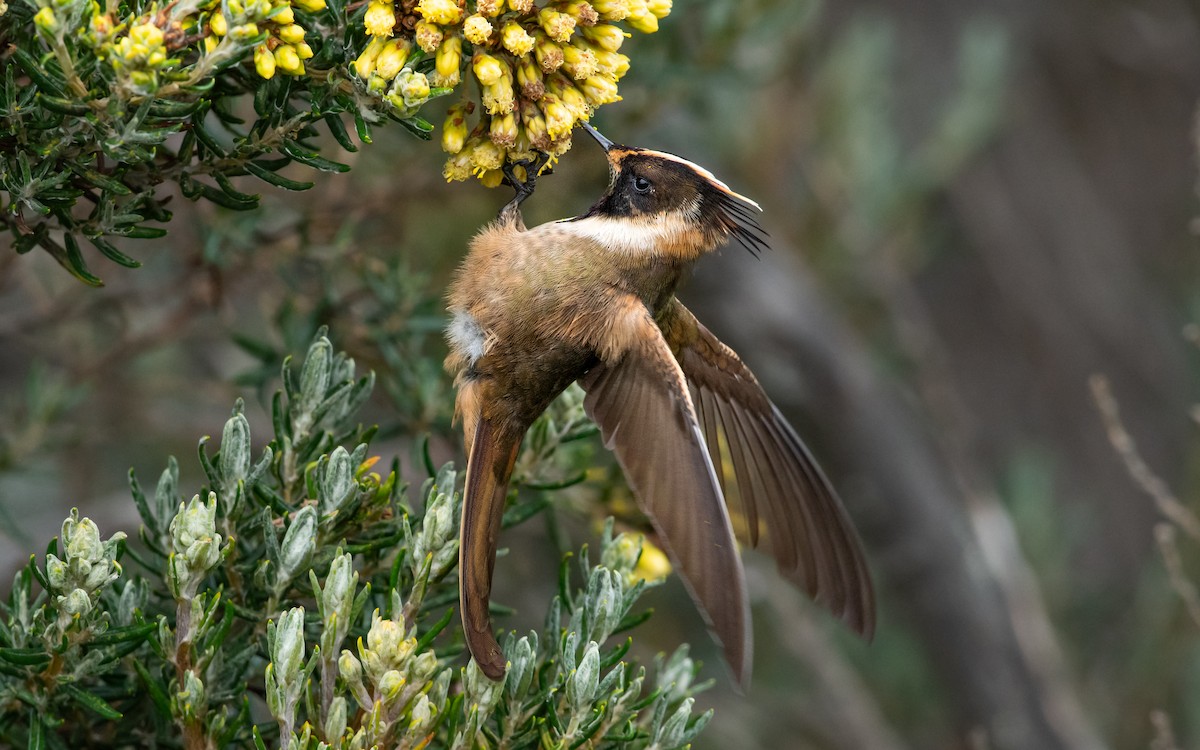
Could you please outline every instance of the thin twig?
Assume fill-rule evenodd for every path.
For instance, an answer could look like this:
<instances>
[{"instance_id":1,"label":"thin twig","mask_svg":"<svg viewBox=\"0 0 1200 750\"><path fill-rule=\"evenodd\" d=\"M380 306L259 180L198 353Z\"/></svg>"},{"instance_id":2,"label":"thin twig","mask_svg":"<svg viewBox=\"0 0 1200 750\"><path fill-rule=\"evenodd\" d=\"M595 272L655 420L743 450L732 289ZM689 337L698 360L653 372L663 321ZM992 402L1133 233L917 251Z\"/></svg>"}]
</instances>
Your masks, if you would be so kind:
<instances>
[{"instance_id":1,"label":"thin twig","mask_svg":"<svg viewBox=\"0 0 1200 750\"><path fill-rule=\"evenodd\" d=\"M1173 732L1168 715L1163 710L1153 710L1150 714L1150 721L1154 731L1154 736L1150 745L1150 750L1180 750Z\"/></svg>"},{"instance_id":2,"label":"thin twig","mask_svg":"<svg viewBox=\"0 0 1200 750\"><path fill-rule=\"evenodd\" d=\"M1200 519L1174 496L1167 484L1152 471L1142 458L1133 439L1121 421L1118 404L1112 394L1109 380L1101 374L1095 374L1088 380L1093 397L1104 421L1109 441L1125 464L1129 473L1134 480L1154 501L1162 514L1190 537L1200 543Z\"/></svg>"},{"instance_id":3,"label":"thin twig","mask_svg":"<svg viewBox=\"0 0 1200 750\"><path fill-rule=\"evenodd\" d=\"M1200 628L1200 595L1195 584L1186 575L1176 541L1176 527L1168 523L1161 522L1154 528L1155 538L1172 586L1184 604L1190 618Z\"/></svg>"}]
</instances>

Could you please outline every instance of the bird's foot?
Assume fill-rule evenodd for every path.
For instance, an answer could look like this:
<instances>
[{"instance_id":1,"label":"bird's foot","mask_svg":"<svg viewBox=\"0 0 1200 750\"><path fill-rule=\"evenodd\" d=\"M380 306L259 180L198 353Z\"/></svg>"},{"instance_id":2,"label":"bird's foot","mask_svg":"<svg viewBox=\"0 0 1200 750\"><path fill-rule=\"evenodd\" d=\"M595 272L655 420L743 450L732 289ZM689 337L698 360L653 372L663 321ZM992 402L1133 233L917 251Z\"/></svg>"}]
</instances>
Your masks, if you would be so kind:
<instances>
[{"instance_id":1,"label":"bird's foot","mask_svg":"<svg viewBox=\"0 0 1200 750\"><path fill-rule=\"evenodd\" d=\"M502 167L506 183L513 187L516 192L513 198L500 212L501 216L519 209L520 204L534 192L539 174L549 159L549 154L538 151L533 159L528 159L516 162L505 162ZM516 167L521 167L525 175L524 179L517 177Z\"/></svg>"}]
</instances>

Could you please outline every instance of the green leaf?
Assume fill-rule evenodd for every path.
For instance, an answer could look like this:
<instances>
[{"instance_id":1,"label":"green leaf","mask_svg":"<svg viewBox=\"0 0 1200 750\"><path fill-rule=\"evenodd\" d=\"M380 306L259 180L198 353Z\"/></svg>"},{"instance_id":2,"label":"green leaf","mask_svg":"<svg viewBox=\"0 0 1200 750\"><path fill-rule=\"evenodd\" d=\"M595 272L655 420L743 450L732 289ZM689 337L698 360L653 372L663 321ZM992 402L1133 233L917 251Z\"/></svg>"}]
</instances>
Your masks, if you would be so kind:
<instances>
[{"instance_id":1,"label":"green leaf","mask_svg":"<svg viewBox=\"0 0 1200 750\"><path fill-rule=\"evenodd\" d=\"M222 191L227 195L241 202L250 202L257 203L261 196L243 193L237 190L227 176L221 172L214 172L213 177Z\"/></svg>"},{"instance_id":2,"label":"green leaf","mask_svg":"<svg viewBox=\"0 0 1200 750\"><path fill-rule=\"evenodd\" d=\"M63 95L65 83L56 80L48 73L46 68L30 54L19 46L11 46L13 60L34 82L43 93Z\"/></svg>"},{"instance_id":3,"label":"green leaf","mask_svg":"<svg viewBox=\"0 0 1200 750\"><path fill-rule=\"evenodd\" d=\"M37 101L43 106L53 112L74 117L84 116L92 110L86 103L62 98L43 93L39 93Z\"/></svg>"},{"instance_id":4,"label":"green leaf","mask_svg":"<svg viewBox=\"0 0 1200 750\"><path fill-rule=\"evenodd\" d=\"M418 641L415 650L416 653L421 653L429 646L439 633L440 634L451 621L454 613L454 609L447 609L444 615L425 632Z\"/></svg>"},{"instance_id":5,"label":"green leaf","mask_svg":"<svg viewBox=\"0 0 1200 750\"><path fill-rule=\"evenodd\" d=\"M114 720L122 718L123 714L115 709L102 699L92 693L88 692L73 684L64 684L60 688L79 704L91 710L105 719Z\"/></svg>"},{"instance_id":6,"label":"green leaf","mask_svg":"<svg viewBox=\"0 0 1200 750\"><path fill-rule=\"evenodd\" d=\"M281 151L297 162L321 171L342 173L350 171L350 166L329 160L322 157L317 153L304 150L295 143L285 141L280 147Z\"/></svg>"},{"instance_id":7,"label":"green leaf","mask_svg":"<svg viewBox=\"0 0 1200 750\"><path fill-rule=\"evenodd\" d=\"M368 144L372 143L372 138L370 132L370 127L361 113L357 109L354 113L356 131L360 140L364 143Z\"/></svg>"},{"instance_id":8,"label":"green leaf","mask_svg":"<svg viewBox=\"0 0 1200 750\"><path fill-rule=\"evenodd\" d=\"M133 665L144 685L159 715L168 721L172 719L170 700L158 681L149 671L140 660L132 660Z\"/></svg>"},{"instance_id":9,"label":"green leaf","mask_svg":"<svg viewBox=\"0 0 1200 750\"><path fill-rule=\"evenodd\" d=\"M423 140L430 140L434 127L432 124L422 118L416 116L399 120L400 124L408 130L414 135Z\"/></svg>"},{"instance_id":10,"label":"green leaf","mask_svg":"<svg viewBox=\"0 0 1200 750\"><path fill-rule=\"evenodd\" d=\"M127 228L122 228L118 233L122 236L135 239L156 239L164 237L168 234L168 230L164 228L141 226L134 226Z\"/></svg>"},{"instance_id":11,"label":"green leaf","mask_svg":"<svg viewBox=\"0 0 1200 750\"><path fill-rule=\"evenodd\" d=\"M199 117L193 120L190 132L194 134L198 142L208 151L214 156L218 158L225 158L227 155L224 148L199 120Z\"/></svg>"},{"instance_id":12,"label":"green leaf","mask_svg":"<svg viewBox=\"0 0 1200 750\"><path fill-rule=\"evenodd\" d=\"M45 246L54 258L75 277L86 284L96 287L103 286L103 281L91 273L85 263L76 240L72 234L69 232L64 235L65 252L60 255L57 246Z\"/></svg>"},{"instance_id":13,"label":"green leaf","mask_svg":"<svg viewBox=\"0 0 1200 750\"><path fill-rule=\"evenodd\" d=\"M339 113L328 113L324 116L324 120L335 140L346 150L350 152L357 152L358 148L353 142L350 137L346 127Z\"/></svg>"},{"instance_id":14,"label":"green leaf","mask_svg":"<svg viewBox=\"0 0 1200 750\"><path fill-rule=\"evenodd\" d=\"M151 622L111 629L93 638L90 643L94 646L107 646L132 641L143 641L156 630L158 624Z\"/></svg>"},{"instance_id":15,"label":"green leaf","mask_svg":"<svg viewBox=\"0 0 1200 750\"><path fill-rule=\"evenodd\" d=\"M307 190L313 187L314 183L310 182L302 182L289 179L282 176L277 173L266 168L255 162L251 161L245 164L246 171L268 183L288 190L297 191L302 191Z\"/></svg>"},{"instance_id":16,"label":"green leaf","mask_svg":"<svg viewBox=\"0 0 1200 750\"><path fill-rule=\"evenodd\" d=\"M90 242L107 258L120 265L129 268L137 268L141 267L141 263L119 251L117 248L107 241L99 237L89 238Z\"/></svg>"},{"instance_id":17,"label":"green leaf","mask_svg":"<svg viewBox=\"0 0 1200 750\"><path fill-rule=\"evenodd\" d=\"M198 98L194 101L188 102L167 101L159 99L152 102L149 112L151 117L174 119L188 117L198 112L208 102L203 98Z\"/></svg>"},{"instance_id":18,"label":"green leaf","mask_svg":"<svg viewBox=\"0 0 1200 750\"><path fill-rule=\"evenodd\" d=\"M504 513L502 519L502 528L506 529L520 524L549 507L551 503L549 495L542 495L532 501L513 506Z\"/></svg>"},{"instance_id":19,"label":"green leaf","mask_svg":"<svg viewBox=\"0 0 1200 750\"><path fill-rule=\"evenodd\" d=\"M30 709L29 720L29 733L27 746L28 750L45 750L46 745L43 725L40 719L40 713L36 708Z\"/></svg>"},{"instance_id":20,"label":"green leaf","mask_svg":"<svg viewBox=\"0 0 1200 750\"><path fill-rule=\"evenodd\" d=\"M39 648L12 648L0 647L0 659L9 663L22 666L29 666L41 668L50 662L51 656Z\"/></svg>"}]
</instances>

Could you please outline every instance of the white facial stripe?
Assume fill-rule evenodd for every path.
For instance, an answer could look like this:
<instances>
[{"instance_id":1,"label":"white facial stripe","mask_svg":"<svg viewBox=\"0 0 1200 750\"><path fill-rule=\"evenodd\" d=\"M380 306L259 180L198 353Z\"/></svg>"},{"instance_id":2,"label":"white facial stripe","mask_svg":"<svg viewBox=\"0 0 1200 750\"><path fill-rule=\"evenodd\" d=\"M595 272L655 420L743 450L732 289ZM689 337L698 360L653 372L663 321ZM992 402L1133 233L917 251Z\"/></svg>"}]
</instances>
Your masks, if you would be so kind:
<instances>
[{"instance_id":1,"label":"white facial stripe","mask_svg":"<svg viewBox=\"0 0 1200 750\"><path fill-rule=\"evenodd\" d=\"M593 241L614 252L625 254L641 254L651 252L662 244L672 242L688 229L679 218L653 217L640 220L618 219L599 216L592 216L583 219L565 220L555 224L557 229Z\"/></svg>"},{"instance_id":2,"label":"white facial stripe","mask_svg":"<svg viewBox=\"0 0 1200 750\"><path fill-rule=\"evenodd\" d=\"M731 196L750 205L757 210L762 210L758 203L747 197L733 191L724 183L713 175L710 171L692 162L675 155L666 152L646 150L642 153L651 154L686 166L695 171L719 189Z\"/></svg>"},{"instance_id":3,"label":"white facial stripe","mask_svg":"<svg viewBox=\"0 0 1200 750\"><path fill-rule=\"evenodd\" d=\"M451 321L447 327L447 335L453 348L472 364L485 354L487 337L475 318L469 313L463 310L455 310Z\"/></svg>"}]
</instances>

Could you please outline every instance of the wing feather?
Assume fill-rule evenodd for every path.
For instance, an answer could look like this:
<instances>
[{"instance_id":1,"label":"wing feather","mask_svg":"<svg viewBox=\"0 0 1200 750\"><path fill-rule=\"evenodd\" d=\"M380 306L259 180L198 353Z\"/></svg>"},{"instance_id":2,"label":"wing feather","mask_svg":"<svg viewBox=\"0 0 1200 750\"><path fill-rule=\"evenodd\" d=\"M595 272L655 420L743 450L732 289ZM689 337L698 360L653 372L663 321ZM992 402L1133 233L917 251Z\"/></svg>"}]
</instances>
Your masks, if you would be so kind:
<instances>
[{"instance_id":1,"label":"wing feather","mask_svg":"<svg viewBox=\"0 0 1200 750\"><path fill-rule=\"evenodd\" d=\"M723 466L723 453L729 454L737 503L746 523L744 539L751 546L766 545L782 573L868 639L874 632L875 606L873 587L859 540L837 494L802 441L764 392L743 362L676 300L658 321L695 398L699 424L703 425L707 448L717 466ZM723 477L723 486L728 489L730 477Z\"/></svg>"},{"instance_id":2,"label":"wing feather","mask_svg":"<svg viewBox=\"0 0 1200 750\"><path fill-rule=\"evenodd\" d=\"M748 609L743 569L721 491L682 372L647 310L633 345L616 363L598 365L579 381L586 392L584 408L600 428L606 446L613 450L642 509L649 517L715 636L721 643L736 678L745 685L749 675L751 652Z\"/></svg>"}]
</instances>

